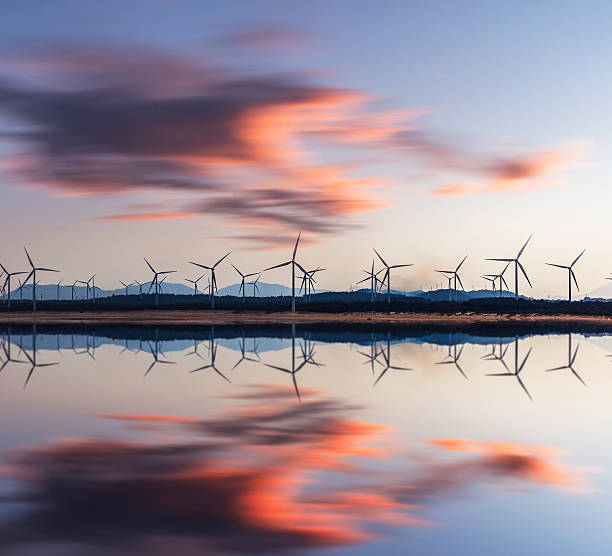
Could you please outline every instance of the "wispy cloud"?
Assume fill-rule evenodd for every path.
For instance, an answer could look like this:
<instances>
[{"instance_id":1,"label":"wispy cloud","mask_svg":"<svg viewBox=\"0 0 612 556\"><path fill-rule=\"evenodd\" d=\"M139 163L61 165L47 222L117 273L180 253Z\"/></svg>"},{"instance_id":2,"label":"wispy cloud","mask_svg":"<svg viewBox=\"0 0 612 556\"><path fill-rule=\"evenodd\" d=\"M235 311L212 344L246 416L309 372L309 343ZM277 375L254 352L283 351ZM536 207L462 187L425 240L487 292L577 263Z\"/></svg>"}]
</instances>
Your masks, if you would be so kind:
<instances>
[{"instance_id":1,"label":"wispy cloud","mask_svg":"<svg viewBox=\"0 0 612 556\"><path fill-rule=\"evenodd\" d=\"M428 109L382 109L382 100L367 92L323 84L302 74L249 74L184 55L173 55L135 47L72 44L50 46L21 56L2 59L0 75L0 112L10 116L1 134L20 148L2 161L3 168L26 185L45 188L63 195L139 193L145 205L153 192L163 190L179 191L188 201L170 202L160 211L128 212L101 217L105 220L141 220L181 218L194 214L228 216L235 226L264 228L282 235L299 228L321 237L356 225L352 216L388 206L393 197L393 179L371 173L367 162L385 160L424 165L447 183L432 191L437 195L480 193L541 185L549 176L571 163L577 152L570 148L527 152L519 156L506 154L482 155L467 150L427 128L422 120ZM239 42L278 43L293 34L271 29L239 31L232 40ZM467 176L465 181L449 180L449 176Z\"/></svg>"}]
</instances>

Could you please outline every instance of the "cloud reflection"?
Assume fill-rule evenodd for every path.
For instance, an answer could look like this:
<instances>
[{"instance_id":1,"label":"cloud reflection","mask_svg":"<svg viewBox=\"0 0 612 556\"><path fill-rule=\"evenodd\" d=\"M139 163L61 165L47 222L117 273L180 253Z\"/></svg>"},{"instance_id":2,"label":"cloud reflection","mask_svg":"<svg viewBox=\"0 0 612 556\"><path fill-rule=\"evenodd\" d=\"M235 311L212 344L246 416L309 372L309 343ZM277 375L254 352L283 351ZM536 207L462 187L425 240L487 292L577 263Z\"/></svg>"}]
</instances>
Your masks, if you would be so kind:
<instances>
[{"instance_id":1,"label":"cloud reflection","mask_svg":"<svg viewBox=\"0 0 612 556\"><path fill-rule=\"evenodd\" d=\"M357 408L311 391L303 392L303 404L296 404L291 389L259 385L229 400L243 404L215 418L203 419L170 415L112 414L99 417L132 425L151 425L151 429L138 430L139 438L150 433L149 440L64 439L13 453L3 471L20 486L11 502L28 504L24 510L0 524L0 547L13 548L39 543L78 546L82 555L89 550L128 551L132 554L153 554L189 545L199 550L249 552L301 549L363 542L380 533L380 525L427 526L420 512L437 500L445 500L460 490L482 482L575 487L583 482L579 471L552 461L557 454L542 448L454 439L434 439L426 458L413 454L399 455L386 428L351 418ZM381 467L375 460L396 458L387 473L372 473Z\"/></svg>"}]
</instances>

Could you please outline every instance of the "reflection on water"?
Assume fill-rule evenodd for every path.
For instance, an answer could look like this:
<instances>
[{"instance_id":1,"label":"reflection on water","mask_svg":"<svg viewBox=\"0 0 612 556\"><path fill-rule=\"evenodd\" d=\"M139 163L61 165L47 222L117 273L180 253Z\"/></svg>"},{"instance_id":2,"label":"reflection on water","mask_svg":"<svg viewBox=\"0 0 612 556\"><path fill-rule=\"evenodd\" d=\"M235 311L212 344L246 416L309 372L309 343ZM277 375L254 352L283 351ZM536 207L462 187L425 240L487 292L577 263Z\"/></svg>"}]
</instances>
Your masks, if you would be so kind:
<instances>
[{"instance_id":1,"label":"reflection on water","mask_svg":"<svg viewBox=\"0 0 612 556\"><path fill-rule=\"evenodd\" d=\"M610 420L607 352L612 351L612 337L563 335L518 338L435 334L407 336L397 332L359 332L301 331L294 326L279 330L209 328L192 331L158 329L62 331L6 328L0 341L0 402L9 418L2 430L2 478L0 482L0 546L3 554L194 554L270 552L325 552L370 553L382 550L393 554L556 553L560 542L571 553L606 554L608 527L598 515L610 500L607 470L612 464L604 439L605 423ZM558 528L559 520L575 523L575 528ZM592 386L575 370L578 364Z\"/></svg>"}]
</instances>

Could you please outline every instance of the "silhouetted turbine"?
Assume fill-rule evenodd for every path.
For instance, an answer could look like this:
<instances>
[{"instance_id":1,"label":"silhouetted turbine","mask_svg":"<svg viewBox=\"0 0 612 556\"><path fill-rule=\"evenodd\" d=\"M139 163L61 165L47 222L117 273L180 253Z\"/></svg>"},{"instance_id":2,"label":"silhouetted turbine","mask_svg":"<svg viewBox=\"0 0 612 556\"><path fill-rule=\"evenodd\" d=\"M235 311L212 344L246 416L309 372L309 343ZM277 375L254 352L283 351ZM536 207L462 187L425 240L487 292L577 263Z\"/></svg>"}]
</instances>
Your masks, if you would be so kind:
<instances>
[{"instance_id":1,"label":"silhouetted turbine","mask_svg":"<svg viewBox=\"0 0 612 556\"><path fill-rule=\"evenodd\" d=\"M242 298L243 304L245 301L245 279L249 277L258 275L257 271L253 273L244 274L232 263L231 265L241 277L241 283L239 289L239 296L241 292L242 294Z\"/></svg>"},{"instance_id":2,"label":"silhouetted turbine","mask_svg":"<svg viewBox=\"0 0 612 556\"><path fill-rule=\"evenodd\" d=\"M367 274L367 277L357 282L356 285L365 282L369 280L370 282L371 298L371 302L374 302L379 283L381 288L385 284L378 278L378 274L386 269L381 269L375 273L374 270L374 259L372 259L372 264L371 271L364 270L363 272Z\"/></svg>"},{"instance_id":3,"label":"silhouetted turbine","mask_svg":"<svg viewBox=\"0 0 612 556\"><path fill-rule=\"evenodd\" d=\"M165 271L157 272L152 266L146 258L144 258L145 261L154 275L154 277L150 284L147 294L151 291L154 284L155 286L155 305L158 306L159 283L158 279L160 275L166 275L177 272L173 270L171 271Z\"/></svg>"},{"instance_id":4,"label":"silhouetted turbine","mask_svg":"<svg viewBox=\"0 0 612 556\"><path fill-rule=\"evenodd\" d=\"M56 272L60 272L57 270L41 267L36 267L33 262L26 248L24 247L25 252L29 263L31 267L31 271L24 281L24 285L31 276L32 280L32 310L36 312L36 283L37 285L36 276L36 272L39 271Z\"/></svg>"},{"instance_id":5,"label":"silhouetted turbine","mask_svg":"<svg viewBox=\"0 0 612 556\"><path fill-rule=\"evenodd\" d=\"M186 278L186 280L194 285L194 296L197 296L198 290L198 284L201 279L206 275L203 274L194 280Z\"/></svg>"},{"instance_id":6,"label":"silhouetted turbine","mask_svg":"<svg viewBox=\"0 0 612 556\"><path fill-rule=\"evenodd\" d=\"M11 277L28 273L26 271L16 272L9 273L5 267L0 263L0 267L2 268L3 272L6 276L4 283L3 288L6 288L7 301L7 305L10 310L11 304ZM21 288L21 282L20 285Z\"/></svg>"},{"instance_id":7,"label":"silhouetted turbine","mask_svg":"<svg viewBox=\"0 0 612 556\"><path fill-rule=\"evenodd\" d=\"M485 260L498 261L511 263L514 262L515 266L515 298L518 299L519 291L519 280L518 271L519 267L525 277L530 287L533 287L528 277L524 268L520 262L519 259L530 240L533 234L532 233L521 248L515 258L489 258Z\"/></svg>"},{"instance_id":8,"label":"silhouetted turbine","mask_svg":"<svg viewBox=\"0 0 612 556\"><path fill-rule=\"evenodd\" d=\"M217 290L217 286L215 270L218 265L228 256L229 256L231 252L229 252L217 261L214 265L210 266L203 265L199 263L194 262L190 262L190 264L203 268L211 271L211 280L209 288L209 294L210 298L211 308L214 309L214 301L215 293Z\"/></svg>"},{"instance_id":9,"label":"silhouetted turbine","mask_svg":"<svg viewBox=\"0 0 612 556\"><path fill-rule=\"evenodd\" d=\"M125 287L125 295L127 298L128 294L128 288L132 285L134 285L134 283L128 284L124 283L123 281L119 280L121 284Z\"/></svg>"},{"instance_id":10,"label":"silhouetted turbine","mask_svg":"<svg viewBox=\"0 0 612 556\"><path fill-rule=\"evenodd\" d=\"M450 278L454 279L454 283L455 301L457 298L456 294L457 290L457 280L462 287L461 288L465 291L458 272L460 268L463 264L467 258L467 254L457 266L454 270L436 270L434 271L442 274L449 279L449 286L450 284Z\"/></svg>"},{"instance_id":11,"label":"silhouetted turbine","mask_svg":"<svg viewBox=\"0 0 612 556\"><path fill-rule=\"evenodd\" d=\"M248 285L252 285L253 287L253 297L256 297L256 293L259 293L260 290L259 289L258 284L257 284L259 280L261 275L259 274L255 280L251 282L248 283Z\"/></svg>"},{"instance_id":12,"label":"silhouetted turbine","mask_svg":"<svg viewBox=\"0 0 612 556\"><path fill-rule=\"evenodd\" d=\"M573 270L573 267L576 263L579 260L586 250L585 248L573 261L569 266L550 263L546 263L547 265L568 270L568 301L571 302L572 300L572 279L573 279L577 289L579 292L579 288L577 280Z\"/></svg>"},{"instance_id":13,"label":"silhouetted turbine","mask_svg":"<svg viewBox=\"0 0 612 556\"><path fill-rule=\"evenodd\" d=\"M292 293L292 312L295 312L295 267L297 266L301 271L305 273L305 270L295 259L299 242L301 235L301 231L298 235L292 255L292 257L289 261L264 269L264 272L289 265L291 265L291 271Z\"/></svg>"},{"instance_id":14,"label":"silhouetted turbine","mask_svg":"<svg viewBox=\"0 0 612 556\"><path fill-rule=\"evenodd\" d=\"M374 248L373 250L380 260L386 269L385 275L383 276L382 283L387 282L387 301L390 305L391 298L390 289L390 270L397 268L413 266L413 263L408 264L388 265L379 253Z\"/></svg>"}]
</instances>

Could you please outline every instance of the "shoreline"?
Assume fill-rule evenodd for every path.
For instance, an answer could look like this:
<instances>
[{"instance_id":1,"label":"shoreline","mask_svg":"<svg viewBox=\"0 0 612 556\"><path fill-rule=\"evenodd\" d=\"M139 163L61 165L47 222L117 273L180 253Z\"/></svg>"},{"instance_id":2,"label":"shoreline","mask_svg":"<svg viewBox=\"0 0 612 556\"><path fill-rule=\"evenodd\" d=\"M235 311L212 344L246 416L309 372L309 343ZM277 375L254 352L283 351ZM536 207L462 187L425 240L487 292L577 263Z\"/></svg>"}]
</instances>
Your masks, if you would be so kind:
<instances>
[{"instance_id":1,"label":"shoreline","mask_svg":"<svg viewBox=\"0 0 612 556\"><path fill-rule=\"evenodd\" d=\"M141 311L94 311L74 312L52 311L0 313L0 325L26 325L30 324L53 325L98 325L172 326L251 325L284 325L297 324L346 325L441 326L493 326L576 327L598 328L604 331L612 331L612 317L606 316L578 315L567 314L553 315L530 313L504 314L482 313L456 313L450 314L428 313L351 313L267 312L191 310L145 310Z\"/></svg>"}]
</instances>

